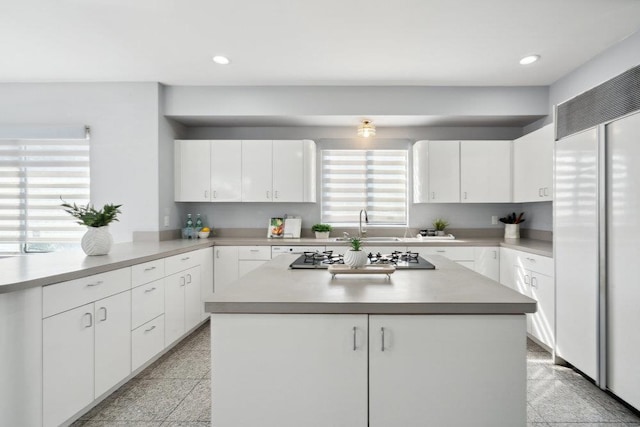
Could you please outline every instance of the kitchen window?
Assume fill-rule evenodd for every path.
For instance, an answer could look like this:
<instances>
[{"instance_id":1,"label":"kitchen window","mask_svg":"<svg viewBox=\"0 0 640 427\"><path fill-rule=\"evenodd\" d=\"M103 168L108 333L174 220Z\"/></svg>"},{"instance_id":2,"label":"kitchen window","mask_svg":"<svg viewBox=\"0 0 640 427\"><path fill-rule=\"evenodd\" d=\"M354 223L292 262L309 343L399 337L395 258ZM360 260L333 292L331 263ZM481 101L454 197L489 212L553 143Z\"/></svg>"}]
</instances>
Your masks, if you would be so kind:
<instances>
[{"instance_id":1,"label":"kitchen window","mask_svg":"<svg viewBox=\"0 0 640 427\"><path fill-rule=\"evenodd\" d=\"M85 231L75 220L60 207L61 198L71 203L86 204L89 200L89 167L89 139L0 139L0 253L39 252L51 251L77 245Z\"/></svg>"},{"instance_id":2,"label":"kitchen window","mask_svg":"<svg viewBox=\"0 0 640 427\"><path fill-rule=\"evenodd\" d=\"M408 154L407 150L325 150L321 150L322 193L321 222L341 226L358 225L360 209L366 209L368 213L369 225L407 225L408 179L407 172Z\"/></svg>"}]
</instances>

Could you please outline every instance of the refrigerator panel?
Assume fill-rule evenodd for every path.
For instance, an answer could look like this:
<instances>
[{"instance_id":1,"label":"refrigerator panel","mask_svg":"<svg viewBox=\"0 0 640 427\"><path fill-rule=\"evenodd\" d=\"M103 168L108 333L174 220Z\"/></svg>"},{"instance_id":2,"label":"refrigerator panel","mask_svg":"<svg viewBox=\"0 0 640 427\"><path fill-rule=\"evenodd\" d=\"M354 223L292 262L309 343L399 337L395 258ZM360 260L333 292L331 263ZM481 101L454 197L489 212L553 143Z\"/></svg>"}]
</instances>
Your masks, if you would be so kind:
<instances>
[{"instance_id":1,"label":"refrigerator panel","mask_svg":"<svg viewBox=\"0 0 640 427\"><path fill-rule=\"evenodd\" d=\"M640 408L640 318L640 140L640 113L613 122L606 127L607 155L607 286L607 305L608 320L607 334L608 346L607 362L608 388L621 398L636 408Z\"/></svg>"},{"instance_id":2,"label":"refrigerator panel","mask_svg":"<svg viewBox=\"0 0 640 427\"><path fill-rule=\"evenodd\" d=\"M598 381L598 293L599 275L598 173L598 134L597 127L583 132L572 135L556 142L555 148L554 251L556 271L556 354L595 380Z\"/></svg>"}]
</instances>

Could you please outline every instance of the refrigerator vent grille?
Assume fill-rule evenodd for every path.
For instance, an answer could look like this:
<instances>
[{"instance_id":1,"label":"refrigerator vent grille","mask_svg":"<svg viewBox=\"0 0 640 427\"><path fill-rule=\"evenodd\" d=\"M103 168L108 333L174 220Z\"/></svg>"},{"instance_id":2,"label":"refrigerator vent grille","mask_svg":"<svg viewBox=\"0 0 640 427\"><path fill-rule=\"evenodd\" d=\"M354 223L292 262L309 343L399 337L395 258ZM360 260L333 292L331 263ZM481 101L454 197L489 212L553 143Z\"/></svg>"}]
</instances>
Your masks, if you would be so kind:
<instances>
[{"instance_id":1,"label":"refrigerator vent grille","mask_svg":"<svg viewBox=\"0 0 640 427\"><path fill-rule=\"evenodd\" d=\"M639 65L557 106L556 114L557 122L557 140L575 133L612 120L640 109L640 65Z\"/></svg>"}]
</instances>

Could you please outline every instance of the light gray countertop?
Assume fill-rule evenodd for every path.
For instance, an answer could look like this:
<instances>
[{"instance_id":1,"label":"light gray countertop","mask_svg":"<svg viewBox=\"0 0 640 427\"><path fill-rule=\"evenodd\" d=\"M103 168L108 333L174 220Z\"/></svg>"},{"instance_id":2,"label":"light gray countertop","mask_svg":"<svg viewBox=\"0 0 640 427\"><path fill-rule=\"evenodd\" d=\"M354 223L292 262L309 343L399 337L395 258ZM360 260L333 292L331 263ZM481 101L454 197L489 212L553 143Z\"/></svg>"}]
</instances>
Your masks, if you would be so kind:
<instances>
[{"instance_id":1,"label":"light gray countertop","mask_svg":"<svg viewBox=\"0 0 640 427\"><path fill-rule=\"evenodd\" d=\"M269 246L293 246L302 245L307 246L349 245L345 242L337 242L331 239L304 238L300 239L236 238L221 238L214 237L203 240L174 240L158 242L134 242L115 244L109 254L104 256L87 256L80 250L43 254L33 254L0 259L0 294L28 288L47 285L88 276L161 258L215 245L222 246L262 245ZM413 238L409 238L396 242L376 242L371 244L377 246L405 246L409 247L426 246L502 246L544 256L552 256L552 242L529 239L507 240L499 238L477 238L436 241Z\"/></svg>"},{"instance_id":2,"label":"light gray countertop","mask_svg":"<svg viewBox=\"0 0 640 427\"><path fill-rule=\"evenodd\" d=\"M436 270L398 270L388 279L383 275L339 275L334 280L328 271L319 269L307 270L292 270L287 267L298 256L286 254L277 257L247 274L227 288L205 302L205 310L212 313L293 313L358 314L516 314L536 312L536 302L528 297L440 256L435 255L425 257L436 266Z\"/></svg>"}]
</instances>

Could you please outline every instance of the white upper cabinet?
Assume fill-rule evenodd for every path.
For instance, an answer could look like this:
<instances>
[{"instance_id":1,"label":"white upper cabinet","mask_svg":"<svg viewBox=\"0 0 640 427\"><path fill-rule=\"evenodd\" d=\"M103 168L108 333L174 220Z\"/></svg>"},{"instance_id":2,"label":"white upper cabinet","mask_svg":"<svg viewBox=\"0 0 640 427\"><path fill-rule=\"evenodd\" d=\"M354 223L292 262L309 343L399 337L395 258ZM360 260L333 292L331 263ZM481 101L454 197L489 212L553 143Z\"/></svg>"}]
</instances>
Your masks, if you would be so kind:
<instances>
[{"instance_id":1,"label":"white upper cabinet","mask_svg":"<svg viewBox=\"0 0 640 427\"><path fill-rule=\"evenodd\" d=\"M234 202L241 201L242 191L241 193L242 183L241 167L242 161L242 146L241 141L233 140L215 140L210 141L211 163L210 185L211 191L211 201L218 202Z\"/></svg>"},{"instance_id":2,"label":"white upper cabinet","mask_svg":"<svg viewBox=\"0 0 640 427\"><path fill-rule=\"evenodd\" d=\"M174 147L175 165L174 183L175 201L210 201L211 196L210 191L210 176L211 172L210 145L210 141L182 140L177 140Z\"/></svg>"},{"instance_id":3,"label":"white upper cabinet","mask_svg":"<svg viewBox=\"0 0 640 427\"><path fill-rule=\"evenodd\" d=\"M272 155L273 165L273 201L284 202L293 202L302 201L304 197L303 191L304 181L304 148L301 141L291 140L273 140L273 147Z\"/></svg>"},{"instance_id":4,"label":"white upper cabinet","mask_svg":"<svg viewBox=\"0 0 640 427\"><path fill-rule=\"evenodd\" d=\"M429 162L428 160L430 201L437 203L448 203L460 201L460 145L458 141L429 141Z\"/></svg>"},{"instance_id":5,"label":"white upper cabinet","mask_svg":"<svg viewBox=\"0 0 640 427\"><path fill-rule=\"evenodd\" d=\"M553 192L553 160L554 138L553 125L551 124L515 140L513 144L513 160L514 164L513 177L513 202L551 201Z\"/></svg>"},{"instance_id":6,"label":"white upper cabinet","mask_svg":"<svg viewBox=\"0 0 640 427\"><path fill-rule=\"evenodd\" d=\"M462 203L511 202L511 141L490 141L460 141L461 199Z\"/></svg>"},{"instance_id":7,"label":"white upper cabinet","mask_svg":"<svg viewBox=\"0 0 640 427\"><path fill-rule=\"evenodd\" d=\"M272 140L242 140L242 201L247 202L263 202L272 201L273 197L272 192L272 177L273 173L272 154Z\"/></svg>"},{"instance_id":8,"label":"white upper cabinet","mask_svg":"<svg viewBox=\"0 0 640 427\"><path fill-rule=\"evenodd\" d=\"M428 174L429 170L428 165L428 141L417 141L413 146L412 150L413 180L413 203L425 203L429 201L429 197Z\"/></svg>"}]
</instances>

